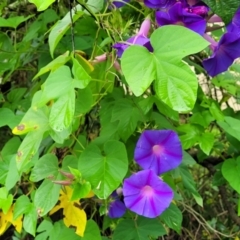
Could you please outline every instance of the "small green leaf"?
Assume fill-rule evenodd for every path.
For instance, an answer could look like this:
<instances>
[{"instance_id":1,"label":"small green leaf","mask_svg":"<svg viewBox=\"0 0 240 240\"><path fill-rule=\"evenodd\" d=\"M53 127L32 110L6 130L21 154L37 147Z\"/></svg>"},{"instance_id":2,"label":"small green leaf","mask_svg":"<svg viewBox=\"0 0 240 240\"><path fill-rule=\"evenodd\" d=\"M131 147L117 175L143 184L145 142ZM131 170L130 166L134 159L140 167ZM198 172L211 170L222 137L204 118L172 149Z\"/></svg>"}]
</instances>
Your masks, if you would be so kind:
<instances>
[{"instance_id":1,"label":"small green leaf","mask_svg":"<svg viewBox=\"0 0 240 240\"><path fill-rule=\"evenodd\" d=\"M53 72L51 72L49 76L45 82L42 86L43 90L41 97L41 101L37 105L40 106L44 105L49 101L53 99L56 99L66 94L72 89L73 89L73 85L72 84L73 80L71 76L71 72L69 67L65 66L62 66Z\"/></svg>"},{"instance_id":2,"label":"small green leaf","mask_svg":"<svg viewBox=\"0 0 240 240\"><path fill-rule=\"evenodd\" d=\"M175 204L171 203L171 205L161 214L160 219L170 228L174 230L179 234L180 234L181 227L183 218L182 213L179 209Z\"/></svg>"},{"instance_id":3,"label":"small green leaf","mask_svg":"<svg viewBox=\"0 0 240 240\"><path fill-rule=\"evenodd\" d=\"M31 207L31 205L30 201L28 197L24 195L22 195L16 200L13 213L13 217L14 221L16 219L25 213L29 212Z\"/></svg>"},{"instance_id":4,"label":"small green leaf","mask_svg":"<svg viewBox=\"0 0 240 240\"><path fill-rule=\"evenodd\" d=\"M70 27L72 23L73 23L84 14L84 12L80 10L82 9L80 5L78 5L71 10L72 12L72 20L71 22L70 12L66 14L64 18L58 21L53 27L49 35L49 39L50 53L53 58L53 53L57 45L67 31ZM42 0L38 0L41 1L42 3Z\"/></svg>"},{"instance_id":5,"label":"small green leaf","mask_svg":"<svg viewBox=\"0 0 240 240\"><path fill-rule=\"evenodd\" d=\"M8 211L12 204L13 200L13 196L12 194L8 194L8 189L7 191L6 187L2 187L1 189L0 187L0 209L2 209L3 213L6 214L7 214Z\"/></svg>"},{"instance_id":6,"label":"small green leaf","mask_svg":"<svg viewBox=\"0 0 240 240\"><path fill-rule=\"evenodd\" d=\"M17 163L17 169L21 172L29 161L31 161L34 156L38 151L43 137L43 132L39 131L33 131L35 132L31 132L26 135L18 150L16 157Z\"/></svg>"},{"instance_id":7,"label":"small green leaf","mask_svg":"<svg viewBox=\"0 0 240 240\"><path fill-rule=\"evenodd\" d=\"M207 155L209 155L210 152L213 147L214 143L214 136L213 134L209 132L210 133L204 133L200 135L199 140L199 145L203 152Z\"/></svg>"},{"instance_id":8,"label":"small green leaf","mask_svg":"<svg viewBox=\"0 0 240 240\"><path fill-rule=\"evenodd\" d=\"M16 159L16 154L14 154L11 159L10 162L9 167L9 171L7 172L7 176L6 180L5 185L8 190L12 189L20 179L21 177L21 176L18 171L17 166L15 159Z\"/></svg>"},{"instance_id":9,"label":"small green leaf","mask_svg":"<svg viewBox=\"0 0 240 240\"><path fill-rule=\"evenodd\" d=\"M75 93L74 89L71 89L68 93L60 97L53 105L50 112L49 120L49 124L54 131L60 132L69 127L72 123L74 115L75 107Z\"/></svg>"},{"instance_id":10,"label":"small green leaf","mask_svg":"<svg viewBox=\"0 0 240 240\"><path fill-rule=\"evenodd\" d=\"M103 198L105 199L118 187L125 175L127 171L128 162L126 150L124 144L118 141L107 141L104 145L104 153L96 144L90 144L83 152L80 157L78 167L84 178L92 184L93 190L99 198Z\"/></svg>"},{"instance_id":11,"label":"small green leaf","mask_svg":"<svg viewBox=\"0 0 240 240\"><path fill-rule=\"evenodd\" d=\"M38 211L38 215L40 216L44 216L45 215L54 207L58 200L61 187L60 185L55 184L49 180L47 179L45 179L38 189L36 191L33 202L36 207Z\"/></svg>"},{"instance_id":12,"label":"small green leaf","mask_svg":"<svg viewBox=\"0 0 240 240\"><path fill-rule=\"evenodd\" d=\"M8 108L0 108L0 127L8 125L6 126L10 126L8 127L13 128L19 123L19 119L17 118L16 117L12 110L11 110Z\"/></svg>"},{"instance_id":13,"label":"small green leaf","mask_svg":"<svg viewBox=\"0 0 240 240\"><path fill-rule=\"evenodd\" d=\"M73 195L72 193L71 201L72 201L84 198L85 197L88 195L91 189L91 184L89 182L85 182L82 184L78 183L74 184Z\"/></svg>"},{"instance_id":14,"label":"small green leaf","mask_svg":"<svg viewBox=\"0 0 240 240\"><path fill-rule=\"evenodd\" d=\"M234 137L240 141L240 131L239 127L240 123L240 120L233 118L234 117L225 116L224 119L224 121L217 121L217 124L229 134Z\"/></svg>"},{"instance_id":15,"label":"small green leaf","mask_svg":"<svg viewBox=\"0 0 240 240\"><path fill-rule=\"evenodd\" d=\"M99 12L101 11L103 7L105 2L103 1L105 0L88 0L87 3L88 8L94 13ZM78 2L83 2L80 0L78 0Z\"/></svg>"},{"instance_id":16,"label":"small green leaf","mask_svg":"<svg viewBox=\"0 0 240 240\"><path fill-rule=\"evenodd\" d=\"M58 173L58 160L56 156L52 154L46 154L39 159L34 166L31 173L30 180L34 182L37 182L45 178L54 177L56 178Z\"/></svg>"},{"instance_id":17,"label":"small green leaf","mask_svg":"<svg viewBox=\"0 0 240 240\"><path fill-rule=\"evenodd\" d=\"M30 203L29 210L24 216L23 225L24 230L34 236L35 236L36 231L36 227L37 223L38 215L37 211L34 205Z\"/></svg>"},{"instance_id":18,"label":"small green leaf","mask_svg":"<svg viewBox=\"0 0 240 240\"><path fill-rule=\"evenodd\" d=\"M69 51L68 51L63 54L59 56L52 61L48 64L42 68L40 70L34 77L33 80L34 80L38 77L50 71L54 71L65 64L65 63L69 61L70 57L69 55Z\"/></svg>"},{"instance_id":19,"label":"small green leaf","mask_svg":"<svg viewBox=\"0 0 240 240\"><path fill-rule=\"evenodd\" d=\"M91 108L93 103L93 99L92 92L90 88L91 87L87 87L83 89L78 89L77 93L77 97L75 103L75 116L79 116L80 114L84 114L88 112Z\"/></svg>"},{"instance_id":20,"label":"small green leaf","mask_svg":"<svg viewBox=\"0 0 240 240\"><path fill-rule=\"evenodd\" d=\"M29 2L35 4L37 8L38 11L43 11L47 9L50 5L56 1L57 0L29 0Z\"/></svg>"},{"instance_id":21,"label":"small green leaf","mask_svg":"<svg viewBox=\"0 0 240 240\"><path fill-rule=\"evenodd\" d=\"M149 52L146 48L139 46L132 46L125 50L123 55L121 59L121 64L124 75L128 84L135 95L138 96L142 95L147 89L153 81L154 80L156 75L155 70L156 72L155 64L153 59L153 55L149 53Z\"/></svg>"},{"instance_id":22,"label":"small green leaf","mask_svg":"<svg viewBox=\"0 0 240 240\"><path fill-rule=\"evenodd\" d=\"M214 102L212 102L209 108L209 110L213 117L218 121L223 121L224 119L224 114L223 114L221 109L218 103Z\"/></svg>"},{"instance_id":23,"label":"small green leaf","mask_svg":"<svg viewBox=\"0 0 240 240\"><path fill-rule=\"evenodd\" d=\"M73 64L72 71L74 78L74 87L82 89L87 87L87 86L91 80L91 78L85 70L79 63L76 59L72 58Z\"/></svg>"},{"instance_id":24,"label":"small green leaf","mask_svg":"<svg viewBox=\"0 0 240 240\"><path fill-rule=\"evenodd\" d=\"M188 192L192 194L196 201L198 205L203 206L203 200L199 193L198 192L196 186L196 184L190 172L189 171L187 166L180 165L177 169L173 170L179 173L182 180L183 185Z\"/></svg>"},{"instance_id":25,"label":"small green leaf","mask_svg":"<svg viewBox=\"0 0 240 240\"><path fill-rule=\"evenodd\" d=\"M235 13L240 5L239 1L237 0L220 1L212 0L203 0L210 8L213 12L219 16L224 21L226 25L231 21Z\"/></svg>"},{"instance_id":26,"label":"small green leaf","mask_svg":"<svg viewBox=\"0 0 240 240\"><path fill-rule=\"evenodd\" d=\"M121 138L125 141L132 135L136 128L139 120L144 120L144 115L142 114L141 116L141 109L135 105L133 99L132 101L128 99L119 99L114 102L114 105L112 109L112 116L110 122L113 123L119 134Z\"/></svg>"},{"instance_id":27,"label":"small green leaf","mask_svg":"<svg viewBox=\"0 0 240 240\"><path fill-rule=\"evenodd\" d=\"M228 159L223 162L222 169L222 173L225 179L229 182L230 186L240 194L240 174L239 176L240 170L240 157L236 158L238 159Z\"/></svg>"},{"instance_id":28,"label":"small green leaf","mask_svg":"<svg viewBox=\"0 0 240 240\"><path fill-rule=\"evenodd\" d=\"M5 19L5 18L0 17L0 27L8 27L15 28L15 30L18 26L19 25L23 22L24 22L30 18L34 16L35 15L29 15L28 17L18 16Z\"/></svg>"}]
</instances>

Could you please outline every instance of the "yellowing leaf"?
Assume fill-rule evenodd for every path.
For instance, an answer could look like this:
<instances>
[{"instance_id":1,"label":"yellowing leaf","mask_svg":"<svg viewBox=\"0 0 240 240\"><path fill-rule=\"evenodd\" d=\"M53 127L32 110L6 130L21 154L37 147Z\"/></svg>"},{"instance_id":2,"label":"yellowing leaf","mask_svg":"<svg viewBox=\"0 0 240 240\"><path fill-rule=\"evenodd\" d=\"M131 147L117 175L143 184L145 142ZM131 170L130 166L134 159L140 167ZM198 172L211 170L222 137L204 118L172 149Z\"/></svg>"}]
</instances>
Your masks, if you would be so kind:
<instances>
[{"instance_id":1,"label":"yellowing leaf","mask_svg":"<svg viewBox=\"0 0 240 240\"><path fill-rule=\"evenodd\" d=\"M18 233L20 233L22 229L22 216L19 217L15 220L13 220L13 211L14 207L12 205L11 207L7 213L7 214L2 213L4 212L0 212L0 235L2 235L8 228L11 224L13 225Z\"/></svg>"},{"instance_id":2,"label":"yellowing leaf","mask_svg":"<svg viewBox=\"0 0 240 240\"><path fill-rule=\"evenodd\" d=\"M60 203L53 208L50 212L50 215L54 213L60 209L61 208L63 208L64 219L63 220L65 224L67 227L72 226L76 227L76 231L75 231L79 236L83 236L86 226L87 219L85 211L81 209L80 203L77 200L73 201L70 200L72 195L73 190L69 187L65 187L65 191L61 190L59 199Z\"/></svg>"},{"instance_id":3,"label":"yellowing leaf","mask_svg":"<svg viewBox=\"0 0 240 240\"><path fill-rule=\"evenodd\" d=\"M13 128L12 133L16 135L22 135L34 130L37 130L39 126L37 125L33 126L29 126L23 123L22 123L17 126Z\"/></svg>"}]
</instances>

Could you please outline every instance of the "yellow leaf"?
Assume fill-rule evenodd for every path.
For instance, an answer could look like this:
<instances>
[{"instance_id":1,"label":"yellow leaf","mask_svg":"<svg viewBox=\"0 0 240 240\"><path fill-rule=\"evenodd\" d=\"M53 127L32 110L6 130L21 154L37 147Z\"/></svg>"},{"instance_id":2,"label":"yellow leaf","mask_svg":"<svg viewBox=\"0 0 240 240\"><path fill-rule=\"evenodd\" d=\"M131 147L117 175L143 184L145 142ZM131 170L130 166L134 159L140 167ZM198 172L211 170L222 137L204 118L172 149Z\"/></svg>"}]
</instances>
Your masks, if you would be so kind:
<instances>
[{"instance_id":1,"label":"yellow leaf","mask_svg":"<svg viewBox=\"0 0 240 240\"><path fill-rule=\"evenodd\" d=\"M27 123L29 124L27 124L22 123L17 126L13 128L12 133L16 135L22 135L34 130L36 130L40 127L39 126L35 124L35 125Z\"/></svg>"},{"instance_id":2,"label":"yellow leaf","mask_svg":"<svg viewBox=\"0 0 240 240\"><path fill-rule=\"evenodd\" d=\"M0 235L2 235L8 228L11 224L15 227L16 231L20 233L22 229L22 216L21 216L15 220L13 220L13 211L14 207L12 205L11 207L7 213L7 214L2 213L4 212L0 212Z\"/></svg>"},{"instance_id":3,"label":"yellow leaf","mask_svg":"<svg viewBox=\"0 0 240 240\"><path fill-rule=\"evenodd\" d=\"M60 209L61 208L63 208L63 212L64 216L63 220L65 224L67 227L72 226L76 227L76 231L75 231L79 236L83 236L86 226L87 219L85 211L81 209L80 203L77 200L73 201L70 200L72 195L72 189L69 187L65 187L65 192L61 190L59 199L60 203L53 208L50 212L50 215L54 213Z\"/></svg>"}]
</instances>

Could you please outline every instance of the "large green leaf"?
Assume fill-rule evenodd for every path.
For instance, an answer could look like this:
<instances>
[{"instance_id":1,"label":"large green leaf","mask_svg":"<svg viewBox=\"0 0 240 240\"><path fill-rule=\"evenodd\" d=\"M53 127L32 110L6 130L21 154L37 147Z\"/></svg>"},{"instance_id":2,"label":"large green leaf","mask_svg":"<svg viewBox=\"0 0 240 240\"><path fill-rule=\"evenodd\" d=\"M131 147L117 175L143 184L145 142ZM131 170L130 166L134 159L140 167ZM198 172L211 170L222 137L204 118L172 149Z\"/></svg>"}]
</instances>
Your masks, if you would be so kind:
<instances>
[{"instance_id":1,"label":"large green leaf","mask_svg":"<svg viewBox=\"0 0 240 240\"><path fill-rule=\"evenodd\" d=\"M92 186L94 191L99 198L106 198L118 187L125 175L127 171L128 165L127 153L124 144L118 141L109 141L104 144L103 151L96 145L94 144L89 145L83 152L80 157L79 162L79 169L85 179L90 182Z\"/></svg>"},{"instance_id":2,"label":"large green leaf","mask_svg":"<svg viewBox=\"0 0 240 240\"><path fill-rule=\"evenodd\" d=\"M33 202L37 209L38 209L39 213L37 213L41 216L43 216L45 215L54 207L58 200L61 187L60 185L54 183L48 179L45 179L38 189L36 191Z\"/></svg>"},{"instance_id":3,"label":"large green leaf","mask_svg":"<svg viewBox=\"0 0 240 240\"><path fill-rule=\"evenodd\" d=\"M137 220L126 219L121 221L120 222L117 226L114 232L113 236L113 240L118 240L122 239L127 240L145 240L150 239L150 236L155 238L153 239L155 239L166 234L166 230L157 218L153 219L148 218L138 217Z\"/></svg>"},{"instance_id":4,"label":"large green leaf","mask_svg":"<svg viewBox=\"0 0 240 240\"><path fill-rule=\"evenodd\" d=\"M221 17L222 20L227 24L231 21L233 16L237 10L240 5L239 0L230 0L226 1L220 0L221 1L211 0L203 0L211 9L214 13Z\"/></svg>"},{"instance_id":5,"label":"large green leaf","mask_svg":"<svg viewBox=\"0 0 240 240\"><path fill-rule=\"evenodd\" d=\"M30 180L34 182L37 182L45 178L52 177L57 177L58 171L58 160L56 156L52 154L46 154L39 159L34 166L31 173Z\"/></svg>"},{"instance_id":6,"label":"large green leaf","mask_svg":"<svg viewBox=\"0 0 240 240\"><path fill-rule=\"evenodd\" d=\"M240 158L239 156L237 159L228 159L223 162L222 169L222 173L225 179L229 182L230 186L240 194Z\"/></svg>"},{"instance_id":7,"label":"large green leaf","mask_svg":"<svg viewBox=\"0 0 240 240\"><path fill-rule=\"evenodd\" d=\"M177 111L188 111L192 109L196 99L198 82L195 75L192 71L182 60L182 58L191 54L199 52L209 45L209 43L196 33L186 28L180 26L167 25L155 30L150 39L154 50L152 54L145 48L141 46L130 46L124 53L122 57L122 70L131 89L136 96L141 96L155 79L155 90L158 97L165 103L173 109Z\"/></svg>"},{"instance_id":8,"label":"large green leaf","mask_svg":"<svg viewBox=\"0 0 240 240\"><path fill-rule=\"evenodd\" d=\"M49 39L50 53L53 58L53 53L57 45L61 39L67 31L71 26L72 23L71 20L70 12L68 12L63 19L59 20L53 27L49 35ZM73 23L84 14L84 12L80 10L82 9L80 5L77 5L74 9L70 10L72 11L72 17ZM38 0L40 1L42 0Z\"/></svg>"}]
</instances>

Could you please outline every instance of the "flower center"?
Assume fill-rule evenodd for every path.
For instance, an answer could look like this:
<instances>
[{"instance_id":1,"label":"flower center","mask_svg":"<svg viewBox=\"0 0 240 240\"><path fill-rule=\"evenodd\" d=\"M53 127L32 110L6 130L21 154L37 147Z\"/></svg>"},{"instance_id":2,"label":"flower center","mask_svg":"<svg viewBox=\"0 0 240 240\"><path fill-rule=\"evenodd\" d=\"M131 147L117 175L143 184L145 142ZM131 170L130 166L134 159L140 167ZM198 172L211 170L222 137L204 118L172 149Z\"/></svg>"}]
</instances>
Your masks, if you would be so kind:
<instances>
[{"instance_id":1,"label":"flower center","mask_svg":"<svg viewBox=\"0 0 240 240\"><path fill-rule=\"evenodd\" d=\"M152 148L154 154L159 155L163 152L163 147L162 147L159 145L154 145Z\"/></svg>"},{"instance_id":2,"label":"flower center","mask_svg":"<svg viewBox=\"0 0 240 240\"><path fill-rule=\"evenodd\" d=\"M153 195L154 191L152 187L148 185L147 185L143 187L141 192L142 192L143 195L149 197L151 197Z\"/></svg>"}]
</instances>

